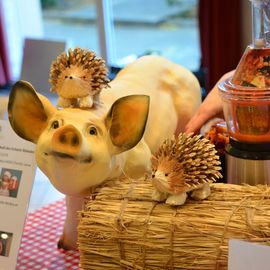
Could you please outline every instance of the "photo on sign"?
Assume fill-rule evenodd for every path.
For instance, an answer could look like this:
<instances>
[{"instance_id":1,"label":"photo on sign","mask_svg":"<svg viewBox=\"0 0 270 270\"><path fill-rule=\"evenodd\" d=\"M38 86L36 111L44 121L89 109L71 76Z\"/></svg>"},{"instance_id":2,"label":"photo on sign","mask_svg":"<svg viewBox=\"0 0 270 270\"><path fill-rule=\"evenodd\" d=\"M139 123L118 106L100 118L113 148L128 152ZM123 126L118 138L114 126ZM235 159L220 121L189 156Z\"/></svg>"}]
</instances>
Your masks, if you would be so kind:
<instances>
[{"instance_id":1,"label":"photo on sign","mask_svg":"<svg viewBox=\"0 0 270 270\"><path fill-rule=\"evenodd\" d=\"M8 257L9 255L10 250L13 236L13 234L8 232L0 231L0 256L3 256Z\"/></svg>"},{"instance_id":2,"label":"photo on sign","mask_svg":"<svg viewBox=\"0 0 270 270\"><path fill-rule=\"evenodd\" d=\"M18 191L19 189L22 172L22 171L11 169L6 168L2 168L1 170L0 177L0 196L10 197L15 198L17 198Z\"/></svg>"}]
</instances>

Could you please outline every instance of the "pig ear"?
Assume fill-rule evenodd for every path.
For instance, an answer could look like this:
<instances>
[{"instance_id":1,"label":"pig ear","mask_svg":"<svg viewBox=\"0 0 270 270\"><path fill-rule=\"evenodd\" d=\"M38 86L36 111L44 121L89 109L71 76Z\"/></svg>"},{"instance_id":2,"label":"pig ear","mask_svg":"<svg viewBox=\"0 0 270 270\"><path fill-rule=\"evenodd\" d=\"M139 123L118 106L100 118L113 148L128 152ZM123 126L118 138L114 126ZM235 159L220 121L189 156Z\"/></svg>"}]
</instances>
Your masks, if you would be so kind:
<instances>
[{"instance_id":1,"label":"pig ear","mask_svg":"<svg viewBox=\"0 0 270 270\"><path fill-rule=\"evenodd\" d=\"M46 126L47 122L48 115L52 110L53 105L44 97L40 95L40 98L31 84L25 81L18 81L12 88L9 99L8 108L8 115L10 123L14 131L21 137L32 142L36 143L40 135ZM45 109L44 104L47 105Z\"/></svg>"},{"instance_id":2,"label":"pig ear","mask_svg":"<svg viewBox=\"0 0 270 270\"><path fill-rule=\"evenodd\" d=\"M118 99L112 106L108 114L105 119L105 123L109 132L111 140L115 148L117 154L118 153L128 150L135 146L141 139L143 135L145 128L147 120L149 109L149 96L143 95L132 95Z\"/></svg>"}]
</instances>

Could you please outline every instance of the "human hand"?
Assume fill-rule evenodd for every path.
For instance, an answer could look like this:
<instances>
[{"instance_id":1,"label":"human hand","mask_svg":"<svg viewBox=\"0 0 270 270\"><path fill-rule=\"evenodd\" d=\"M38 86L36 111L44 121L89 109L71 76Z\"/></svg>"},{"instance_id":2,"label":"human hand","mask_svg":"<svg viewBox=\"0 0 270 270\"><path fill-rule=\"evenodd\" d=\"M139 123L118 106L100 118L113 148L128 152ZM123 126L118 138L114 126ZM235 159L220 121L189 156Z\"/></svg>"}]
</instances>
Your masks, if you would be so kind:
<instances>
[{"instance_id":1,"label":"human hand","mask_svg":"<svg viewBox=\"0 0 270 270\"><path fill-rule=\"evenodd\" d=\"M185 130L186 133L195 132L193 133L198 133L203 125L210 119L215 117L222 118L223 116L222 106L222 102L221 98L219 94L218 85L221 81L225 80L233 75L234 71L231 71L222 76L221 78L207 96L203 102L200 106L198 110L195 114L186 125Z\"/></svg>"}]
</instances>

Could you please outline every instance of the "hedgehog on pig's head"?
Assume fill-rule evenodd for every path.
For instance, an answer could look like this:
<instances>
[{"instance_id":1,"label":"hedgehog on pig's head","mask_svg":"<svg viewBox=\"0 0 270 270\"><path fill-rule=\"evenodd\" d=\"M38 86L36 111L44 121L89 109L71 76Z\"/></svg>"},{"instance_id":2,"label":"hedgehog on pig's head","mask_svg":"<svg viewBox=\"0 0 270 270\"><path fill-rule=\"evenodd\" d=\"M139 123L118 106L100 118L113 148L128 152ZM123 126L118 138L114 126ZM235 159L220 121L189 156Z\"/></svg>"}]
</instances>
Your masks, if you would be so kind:
<instances>
[{"instance_id":1,"label":"hedgehog on pig's head","mask_svg":"<svg viewBox=\"0 0 270 270\"><path fill-rule=\"evenodd\" d=\"M97 56L94 52L87 49L75 48L74 50L70 49L66 52L61 53L51 65L50 72L49 81L51 84L51 91L57 93L59 97L57 105L61 107L74 107L89 108L99 101L99 94L102 89L108 87L108 83L109 81L107 77L108 71L105 64L105 61Z\"/></svg>"}]
</instances>

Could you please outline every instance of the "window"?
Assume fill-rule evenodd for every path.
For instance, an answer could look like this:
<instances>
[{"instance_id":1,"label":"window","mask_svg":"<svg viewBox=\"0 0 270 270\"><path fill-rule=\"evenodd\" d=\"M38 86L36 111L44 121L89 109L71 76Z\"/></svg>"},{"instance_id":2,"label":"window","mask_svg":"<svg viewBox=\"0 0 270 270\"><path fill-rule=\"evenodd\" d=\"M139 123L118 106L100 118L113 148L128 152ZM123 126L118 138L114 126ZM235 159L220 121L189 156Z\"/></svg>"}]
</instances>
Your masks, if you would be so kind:
<instances>
[{"instance_id":1,"label":"window","mask_svg":"<svg viewBox=\"0 0 270 270\"><path fill-rule=\"evenodd\" d=\"M192 70L197 70L199 67L200 56L199 39L199 35L197 19L197 0L135 0L131 1L127 0L111 0L114 28L114 35L112 44L115 54L114 64L117 66L123 66L128 62L141 55L148 54L159 54L175 62L183 65Z\"/></svg>"},{"instance_id":2,"label":"window","mask_svg":"<svg viewBox=\"0 0 270 270\"><path fill-rule=\"evenodd\" d=\"M107 61L111 66L122 67L142 55L149 54L160 54L170 59L175 62L183 65L192 70L197 70L199 66L200 55L198 26L197 19L197 0L100 0L96 1L90 0L80 0L76 1L66 0L42 0L43 6L43 17L45 38L66 40L69 47L81 46L86 47L97 52L98 54L102 54L102 49L100 49L98 42L98 37L104 29L101 27L107 27L111 31L104 31L105 39L105 50L110 51ZM99 25L99 30L98 32L96 22L102 14L105 16L105 25ZM99 5L97 13L97 4ZM103 9L107 9L105 13Z\"/></svg>"},{"instance_id":3,"label":"window","mask_svg":"<svg viewBox=\"0 0 270 270\"><path fill-rule=\"evenodd\" d=\"M95 1L91 0L78 0L74 1L68 0L41 0L42 6L42 12L44 32L44 38L53 40L57 40L66 41L68 47L74 47L78 46L91 49L99 54L98 38L98 34L96 24L96 6Z\"/></svg>"}]
</instances>

